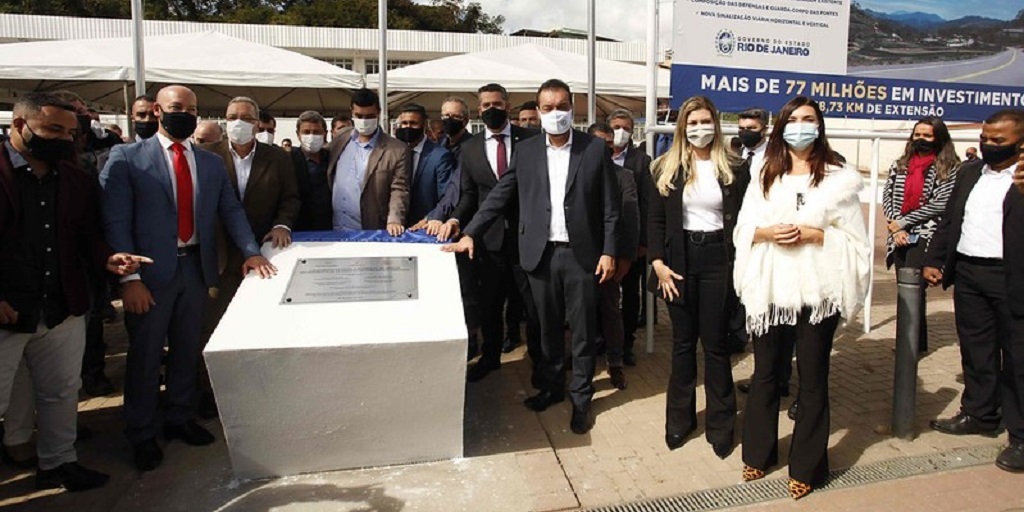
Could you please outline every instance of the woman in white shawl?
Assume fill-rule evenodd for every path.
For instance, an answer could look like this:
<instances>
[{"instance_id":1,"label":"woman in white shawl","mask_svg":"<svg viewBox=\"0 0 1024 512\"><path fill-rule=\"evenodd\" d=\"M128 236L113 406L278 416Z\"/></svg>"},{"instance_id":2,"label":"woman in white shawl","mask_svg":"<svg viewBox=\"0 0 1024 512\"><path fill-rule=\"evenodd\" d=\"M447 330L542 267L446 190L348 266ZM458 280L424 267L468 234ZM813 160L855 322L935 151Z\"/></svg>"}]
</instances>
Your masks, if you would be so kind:
<instances>
[{"instance_id":1,"label":"woman in white shawl","mask_svg":"<svg viewBox=\"0 0 1024 512\"><path fill-rule=\"evenodd\" d=\"M753 339L755 367L744 415L743 454L745 482L762 478L770 467L777 463L779 398L775 372L778 358L790 356L779 350L785 337L795 338L799 380L799 401L789 458L789 492L795 500L803 497L824 481L828 472L827 446L830 431L828 382L831 347L840 318L852 319L866 294L870 261L869 247L858 195L863 183L856 169L842 165L826 139L824 119L816 101L798 96L784 106L772 131L760 177L752 177L734 232L736 255L734 278L737 293L746 309L748 330Z\"/></svg>"}]
</instances>

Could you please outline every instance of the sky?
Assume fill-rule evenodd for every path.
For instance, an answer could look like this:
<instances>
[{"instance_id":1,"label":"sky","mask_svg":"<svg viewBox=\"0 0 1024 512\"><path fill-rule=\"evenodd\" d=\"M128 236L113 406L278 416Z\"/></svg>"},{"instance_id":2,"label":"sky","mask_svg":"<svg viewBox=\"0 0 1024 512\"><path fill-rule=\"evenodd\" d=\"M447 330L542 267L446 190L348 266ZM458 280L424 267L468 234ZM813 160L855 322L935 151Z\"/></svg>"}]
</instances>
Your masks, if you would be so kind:
<instances>
[{"instance_id":1,"label":"sky","mask_svg":"<svg viewBox=\"0 0 1024 512\"><path fill-rule=\"evenodd\" d=\"M865 8L880 12L887 13L900 11L934 13L947 20L954 20L968 15L972 15L1004 20L1013 19L1019 10L1024 9L1024 0L871 0L859 0L860 5Z\"/></svg>"},{"instance_id":2,"label":"sky","mask_svg":"<svg viewBox=\"0 0 1024 512\"><path fill-rule=\"evenodd\" d=\"M549 30L557 28L570 28L587 30L587 0L466 0L466 3L475 2L480 3L486 13L493 16L504 15L506 20L503 26L507 34L525 28L540 30ZM598 35L623 41L646 41L647 21L646 0L594 0L597 8L596 25ZM671 46L669 39L671 33L672 13L672 0L659 0L661 4L660 22L660 47L665 48ZM430 0L415 0L419 3L427 4Z\"/></svg>"}]
</instances>

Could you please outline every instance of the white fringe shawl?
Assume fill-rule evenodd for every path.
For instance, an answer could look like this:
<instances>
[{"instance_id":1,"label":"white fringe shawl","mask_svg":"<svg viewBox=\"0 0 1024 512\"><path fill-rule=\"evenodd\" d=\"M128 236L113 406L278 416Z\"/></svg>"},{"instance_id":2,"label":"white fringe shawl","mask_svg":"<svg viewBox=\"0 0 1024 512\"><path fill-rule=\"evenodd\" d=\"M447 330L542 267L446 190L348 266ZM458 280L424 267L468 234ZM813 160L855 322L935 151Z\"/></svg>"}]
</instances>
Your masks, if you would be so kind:
<instances>
[{"instance_id":1,"label":"white fringe shawl","mask_svg":"<svg viewBox=\"0 0 1024 512\"><path fill-rule=\"evenodd\" d=\"M832 166L818 187L810 187L804 195L804 204L796 210L796 191L780 180L772 186L769 198L765 199L760 177L753 180L747 190L734 233L735 252L734 281L737 293L746 309L748 333L762 336L771 326L796 324L802 310L809 307L811 311L810 323L815 324L839 312L846 321L854 316L862 304L869 283L870 249L858 195L863 186L860 174L850 166ZM771 242L753 243L755 228L772 226L779 223L788 223L815 227L824 230L824 245L801 244L795 247L781 246Z\"/></svg>"}]
</instances>

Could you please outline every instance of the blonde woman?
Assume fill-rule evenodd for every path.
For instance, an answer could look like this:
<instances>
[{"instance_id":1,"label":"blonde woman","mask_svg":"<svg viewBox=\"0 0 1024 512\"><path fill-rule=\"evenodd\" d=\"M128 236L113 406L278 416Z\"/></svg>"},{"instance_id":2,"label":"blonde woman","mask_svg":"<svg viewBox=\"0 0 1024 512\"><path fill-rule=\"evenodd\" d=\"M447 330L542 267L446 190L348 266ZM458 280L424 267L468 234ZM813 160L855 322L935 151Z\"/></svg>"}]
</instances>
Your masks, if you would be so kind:
<instances>
[{"instance_id":1,"label":"blonde woman","mask_svg":"<svg viewBox=\"0 0 1024 512\"><path fill-rule=\"evenodd\" d=\"M744 415L743 443L744 481L762 479L768 469L778 463L779 388L777 370L779 358L789 358L787 339L795 342L799 374L799 401L789 455L790 494L795 500L804 497L824 481L828 473L827 448L830 430L828 378L833 337L841 318L850 319L860 306L868 286L869 248L858 193L862 187L861 175L854 169L841 164L827 142L824 119L816 102L806 97L796 97L781 109L767 146L764 168L747 192L734 234L737 251L734 276L737 292L746 310L748 330L752 338L755 360L754 373Z\"/></svg>"},{"instance_id":2,"label":"blonde woman","mask_svg":"<svg viewBox=\"0 0 1024 512\"><path fill-rule=\"evenodd\" d=\"M669 150L652 164L652 179L649 186L649 254L657 279L658 294L666 301L673 328L672 368L667 393L666 426L666 445L672 450L679 448L697 427L696 394L697 365L696 346L698 339L703 343L707 411L705 435L717 456L724 459L733 450L736 404L726 332L729 304L733 256L732 234L745 191L750 179L748 164L731 156L721 130L717 110L709 99L699 96L688 99L681 107L673 144Z\"/></svg>"}]
</instances>

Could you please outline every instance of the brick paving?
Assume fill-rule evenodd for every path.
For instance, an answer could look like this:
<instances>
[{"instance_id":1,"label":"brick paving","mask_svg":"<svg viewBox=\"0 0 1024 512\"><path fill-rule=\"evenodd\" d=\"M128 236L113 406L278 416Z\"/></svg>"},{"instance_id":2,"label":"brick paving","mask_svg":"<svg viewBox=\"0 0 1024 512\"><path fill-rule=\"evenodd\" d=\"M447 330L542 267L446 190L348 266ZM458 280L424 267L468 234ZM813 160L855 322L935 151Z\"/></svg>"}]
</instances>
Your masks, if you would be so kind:
<instances>
[{"instance_id":1,"label":"brick paving","mask_svg":"<svg viewBox=\"0 0 1024 512\"><path fill-rule=\"evenodd\" d=\"M655 353L641 354L638 367L626 369L630 387L624 391L613 390L602 364L596 379L596 427L585 437L568 432L570 406L566 402L539 414L527 410L521 404L531 386L523 347L505 357L504 367L481 382L466 386L465 458L420 465L325 473L259 481L234 480L223 440L208 448L191 448L175 442L167 445L165 463L156 471L141 475L132 468L130 447L121 434L120 395L81 401L81 423L96 432L96 438L79 441L82 462L113 474L111 483L102 490L74 495L58 491L34 492L31 474L0 466L0 505L4 510L97 512L116 511L192 511L304 510L381 511L557 511L610 505L738 484L742 465L739 446L726 460L719 460L704 440L702 427L683 447L670 453L664 445L664 393L669 372L670 323L663 315L655 327ZM829 451L832 469L913 455L938 453L961 447L1005 444L1005 433L998 439L944 436L926 429L930 418L955 414L962 385L950 293L932 289L929 295L930 351L920 360L917 428L920 435L913 441L897 440L884 433L890 417L895 325L895 278L880 263L884 250L876 263L875 303L870 334L863 334L862 316L839 330L832 358L832 432ZM1024 490L1018 478L989 465L848 489L819 492L796 504L785 500L750 507L759 510L1007 510L1024 506ZM119 384L123 379L126 342L122 324L107 325L106 335L112 346L107 371ZM780 464L769 477L786 476L786 457L793 423L784 415L790 399L784 399L780 411ZM749 353L733 357L735 381L749 380L754 357ZM741 433L745 395L739 394L738 437ZM703 421L703 389L699 388L699 417ZM222 439L217 421L205 423Z\"/></svg>"}]
</instances>

